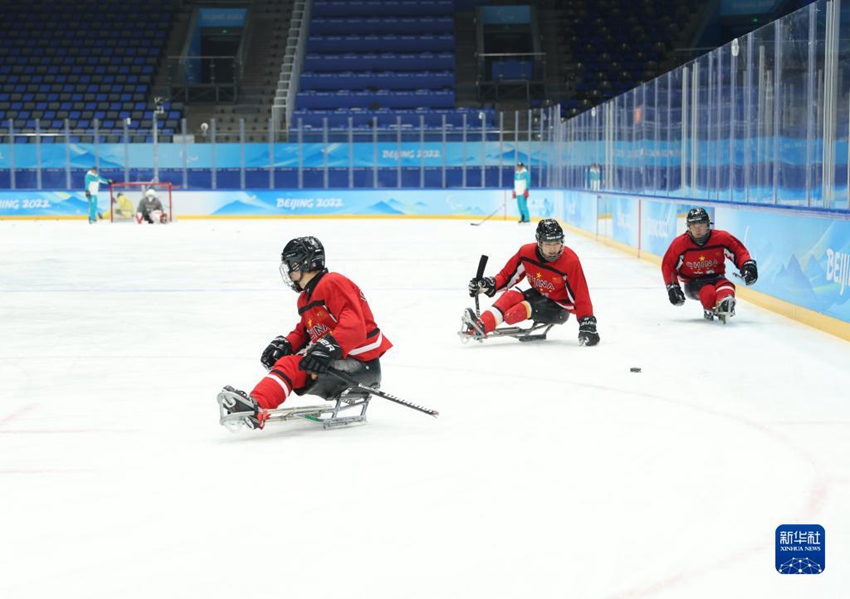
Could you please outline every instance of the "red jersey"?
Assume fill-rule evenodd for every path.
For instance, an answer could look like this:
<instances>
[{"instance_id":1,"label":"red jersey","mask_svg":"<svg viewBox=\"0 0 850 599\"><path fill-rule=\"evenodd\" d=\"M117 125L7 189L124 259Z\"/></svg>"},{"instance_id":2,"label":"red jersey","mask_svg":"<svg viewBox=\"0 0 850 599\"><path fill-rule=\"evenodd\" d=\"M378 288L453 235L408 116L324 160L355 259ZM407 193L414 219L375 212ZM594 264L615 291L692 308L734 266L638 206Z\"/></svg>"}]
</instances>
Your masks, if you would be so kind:
<instances>
[{"instance_id":1,"label":"red jersey","mask_svg":"<svg viewBox=\"0 0 850 599\"><path fill-rule=\"evenodd\" d=\"M301 321L286 337L294 351L298 351L310 343L330 333L342 348L343 357L351 357L363 361L369 361L379 357L392 347L392 343L385 337L377 326L367 300L359 287L343 275L332 272L323 272L314 277L299 295L297 305Z\"/></svg>"},{"instance_id":2,"label":"red jersey","mask_svg":"<svg viewBox=\"0 0 850 599\"><path fill-rule=\"evenodd\" d=\"M536 242L522 246L495 277L497 290L514 286L525 277L533 288L546 297L580 318L593 315L593 309L584 273L577 255L565 245L562 254L556 261L548 262L540 256Z\"/></svg>"},{"instance_id":3,"label":"red jersey","mask_svg":"<svg viewBox=\"0 0 850 599\"><path fill-rule=\"evenodd\" d=\"M741 242L728 232L721 230L710 230L708 238L703 245L696 244L687 232L675 238L662 259L662 273L666 284L682 282L686 283L692 280L707 276L725 275L725 262L727 258L733 262L738 269L747 261L751 259L750 254Z\"/></svg>"}]
</instances>

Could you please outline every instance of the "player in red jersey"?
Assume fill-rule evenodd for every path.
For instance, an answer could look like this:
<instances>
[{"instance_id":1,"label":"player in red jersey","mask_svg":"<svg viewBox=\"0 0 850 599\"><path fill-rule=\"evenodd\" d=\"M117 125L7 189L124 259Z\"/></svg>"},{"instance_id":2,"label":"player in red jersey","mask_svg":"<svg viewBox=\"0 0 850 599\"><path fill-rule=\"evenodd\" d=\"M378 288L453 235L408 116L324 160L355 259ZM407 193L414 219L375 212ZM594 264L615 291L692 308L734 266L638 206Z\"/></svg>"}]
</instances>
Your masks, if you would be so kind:
<instances>
[{"instance_id":1,"label":"player in red jersey","mask_svg":"<svg viewBox=\"0 0 850 599\"><path fill-rule=\"evenodd\" d=\"M392 345L377 326L368 302L359 287L343 275L325 269L325 250L316 237L299 237L288 242L282 251L280 271L285 282L299 294L297 305L300 321L288 335L276 337L262 353L261 362L270 372L248 394L230 387L224 387L238 398L234 406L226 406L229 412L246 412L245 423L252 428L263 428L265 410L276 408L286 400L293 391L300 395L311 392L331 376L326 374L330 366L342 369L356 378L358 374L368 373L371 382L381 380L379 359Z\"/></svg>"},{"instance_id":2,"label":"player in red jersey","mask_svg":"<svg viewBox=\"0 0 850 599\"><path fill-rule=\"evenodd\" d=\"M705 319L712 320L717 316L725 323L727 319L735 314L735 285L725 277L725 262L727 258L734 263L746 285L753 285L759 277L756 262L742 243L727 231L711 229L709 215L704 208L692 208L687 215L687 232L675 238L662 259L662 271L670 302L678 307L684 304L686 296L702 303ZM685 291L680 287L680 281L684 283Z\"/></svg>"},{"instance_id":3,"label":"player in red jersey","mask_svg":"<svg viewBox=\"0 0 850 599\"><path fill-rule=\"evenodd\" d=\"M565 323L570 313L575 313L579 321L579 344L592 346L600 341L586 280L578 256L569 248L564 245L564 231L555 219L543 219L538 225L535 235L537 242L523 245L495 277L472 278L469 283L470 297L483 293L492 298L498 290L507 289L478 319L471 309L464 316L465 334L474 339L483 339L501 323L514 324L529 319L539 322ZM524 278L532 287L525 291L514 289Z\"/></svg>"}]
</instances>

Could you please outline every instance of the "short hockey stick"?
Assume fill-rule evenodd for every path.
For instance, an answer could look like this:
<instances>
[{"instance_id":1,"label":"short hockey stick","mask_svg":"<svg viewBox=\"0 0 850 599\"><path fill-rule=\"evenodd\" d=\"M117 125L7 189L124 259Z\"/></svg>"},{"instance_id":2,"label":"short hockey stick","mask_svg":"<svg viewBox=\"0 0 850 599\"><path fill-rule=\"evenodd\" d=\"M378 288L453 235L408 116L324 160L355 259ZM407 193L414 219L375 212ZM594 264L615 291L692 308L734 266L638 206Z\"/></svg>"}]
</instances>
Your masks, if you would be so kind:
<instances>
[{"instance_id":1,"label":"short hockey stick","mask_svg":"<svg viewBox=\"0 0 850 599\"><path fill-rule=\"evenodd\" d=\"M476 279L479 280L482 278L488 261L488 255L481 255L476 276ZM480 319L480 309L479 302L478 293L476 293L474 299L476 311L476 317Z\"/></svg>"},{"instance_id":2,"label":"short hockey stick","mask_svg":"<svg viewBox=\"0 0 850 599\"><path fill-rule=\"evenodd\" d=\"M329 367L327 372L352 386L388 400L410 408L435 417L439 416L439 412L407 401L380 390L362 384L347 374L332 367Z\"/></svg>"},{"instance_id":3,"label":"short hockey stick","mask_svg":"<svg viewBox=\"0 0 850 599\"><path fill-rule=\"evenodd\" d=\"M498 207L497 209L487 216L482 220L478 222L469 223L471 224L469 225L475 226L479 226L491 218L504 208L504 202L503 205Z\"/></svg>"}]
</instances>

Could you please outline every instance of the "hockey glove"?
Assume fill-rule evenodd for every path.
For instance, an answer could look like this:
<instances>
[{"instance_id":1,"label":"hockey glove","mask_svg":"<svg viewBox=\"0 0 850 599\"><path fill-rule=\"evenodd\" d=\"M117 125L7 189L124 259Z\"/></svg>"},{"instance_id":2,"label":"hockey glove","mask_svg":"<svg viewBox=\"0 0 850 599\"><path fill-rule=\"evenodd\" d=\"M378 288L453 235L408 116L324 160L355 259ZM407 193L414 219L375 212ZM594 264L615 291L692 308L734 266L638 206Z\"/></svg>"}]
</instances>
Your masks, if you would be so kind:
<instances>
[{"instance_id":1,"label":"hockey glove","mask_svg":"<svg viewBox=\"0 0 850 599\"><path fill-rule=\"evenodd\" d=\"M526 189L523 193L523 197L526 199L528 199L529 195L529 190Z\"/></svg>"},{"instance_id":2,"label":"hockey glove","mask_svg":"<svg viewBox=\"0 0 850 599\"><path fill-rule=\"evenodd\" d=\"M326 373L332 361L338 359L342 358L342 349L331 335L329 334L319 339L310 347L305 355L299 363L299 369L312 373L319 374Z\"/></svg>"},{"instance_id":3,"label":"hockey glove","mask_svg":"<svg viewBox=\"0 0 850 599\"><path fill-rule=\"evenodd\" d=\"M91 198L91 193L88 191L86 191L85 194L85 196L87 200Z\"/></svg>"},{"instance_id":4,"label":"hockey glove","mask_svg":"<svg viewBox=\"0 0 850 599\"><path fill-rule=\"evenodd\" d=\"M740 270L742 278L747 286L753 285L758 280L758 272L756 262L753 260L748 260L742 265Z\"/></svg>"},{"instance_id":5,"label":"hockey glove","mask_svg":"<svg viewBox=\"0 0 850 599\"><path fill-rule=\"evenodd\" d=\"M579 320L579 329L578 338L580 345L594 346L599 343L600 339L596 326L598 322L594 316L585 316Z\"/></svg>"},{"instance_id":6,"label":"hockey glove","mask_svg":"<svg viewBox=\"0 0 850 599\"><path fill-rule=\"evenodd\" d=\"M676 306L682 306L685 302L685 296L683 290L678 284L672 283L667 286L667 290L670 303Z\"/></svg>"},{"instance_id":7,"label":"hockey glove","mask_svg":"<svg viewBox=\"0 0 850 599\"><path fill-rule=\"evenodd\" d=\"M291 345L287 339L283 336L278 336L273 340L263 352L260 361L265 368L270 370L280 357L293 354Z\"/></svg>"},{"instance_id":8,"label":"hockey glove","mask_svg":"<svg viewBox=\"0 0 850 599\"><path fill-rule=\"evenodd\" d=\"M483 293L490 297L494 297L496 290L496 285L494 277L484 277L482 278L474 278L470 280L468 288L470 297L475 297L478 293Z\"/></svg>"}]
</instances>

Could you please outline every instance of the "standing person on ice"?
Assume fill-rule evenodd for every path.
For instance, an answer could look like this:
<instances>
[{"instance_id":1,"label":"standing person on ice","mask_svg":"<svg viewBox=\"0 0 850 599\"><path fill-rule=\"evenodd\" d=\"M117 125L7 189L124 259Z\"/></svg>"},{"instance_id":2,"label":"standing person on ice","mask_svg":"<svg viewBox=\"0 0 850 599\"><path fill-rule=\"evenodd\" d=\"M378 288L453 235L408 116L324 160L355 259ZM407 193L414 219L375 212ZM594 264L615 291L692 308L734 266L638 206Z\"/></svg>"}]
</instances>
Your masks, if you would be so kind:
<instances>
[{"instance_id":1,"label":"standing person on ice","mask_svg":"<svg viewBox=\"0 0 850 599\"><path fill-rule=\"evenodd\" d=\"M348 370L354 375L367 371L380 378L380 357L393 346L377 326L370 307L361 289L345 276L325 269L325 249L316 237L299 237L288 242L282 250L280 272L285 282L299 294L297 304L300 321L288 335L276 337L263 352L260 361L269 371L248 394L228 386L224 388L234 399L234 405L226 407L230 413L245 412L245 423L251 428L263 428L267 412L278 407L294 392L299 395L309 393L316 382L341 360L351 363Z\"/></svg>"},{"instance_id":2,"label":"standing person on ice","mask_svg":"<svg viewBox=\"0 0 850 599\"><path fill-rule=\"evenodd\" d=\"M518 162L514 179L514 189L512 193L513 198L517 200L520 219L519 223L530 223L530 217L528 209L528 200L531 181L530 175L523 162Z\"/></svg>"},{"instance_id":3,"label":"standing person on ice","mask_svg":"<svg viewBox=\"0 0 850 599\"><path fill-rule=\"evenodd\" d=\"M102 219L102 215L98 212L98 197L100 184L111 184L112 181L99 175L97 167L91 167L84 177L84 186L85 194L88 204L88 220L89 224L94 224L100 216Z\"/></svg>"},{"instance_id":4,"label":"standing person on ice","mask_svg":"<svg viewBox=\"0 0 850 599\"><path fill-rule=\"evenodd\" d=\"M492 298L498 290L507 289L478 319L472 309L467 309L463 319L465 329L464 334L475 340L483 339L501 323L514 324L529 319L541 322L565 323L571 312L579 318L579 344L593 346L600 341L586 280L578 257L574 251L564 245L564 231L555 219L545 219L539 222L536 232L536 243L524 244L495 277L475 277L470 280L468 288L471 298L482 292ZM526 278L532 286L524 292L513 287Z\"/></svg>"},{"instance_id":5,"label":"standing person on ice","mask_svg":"<svg viewBox=\"0 0 850 599\"><path fill-rule=\"evenodd\" d=\"M744 245L727 231L711 229L709 215L703 207L690 209L686 219L687 231L674 239L663 257L661 267L670 303L676 306L684 305L686 295L691 299L700 301L703 307L705 319L712 320L716 317L725 323L728 318L735 315L735 285L725 277L725 263L727 258L732 261L739 270L746 285L753 285L758 279L757 265ZM680 285L680 279L685 285L684 293Z\"/></svg>"}]
</instances>

